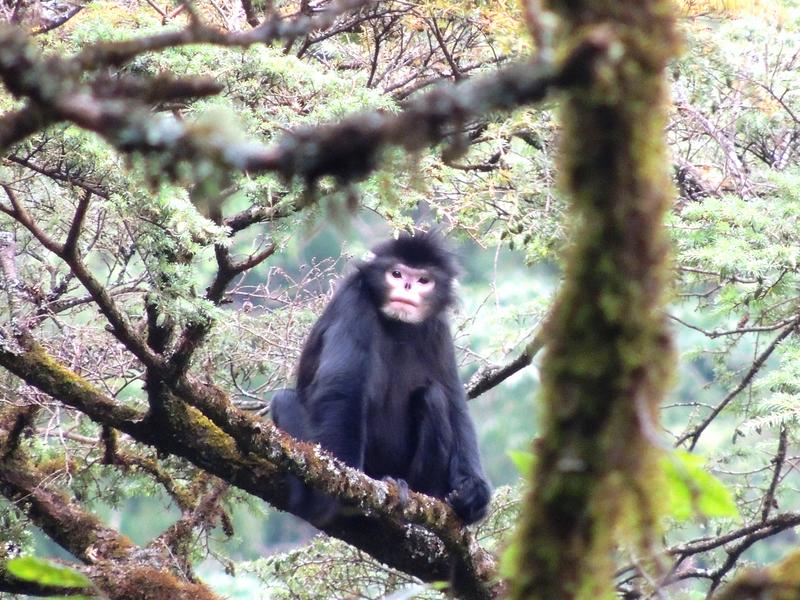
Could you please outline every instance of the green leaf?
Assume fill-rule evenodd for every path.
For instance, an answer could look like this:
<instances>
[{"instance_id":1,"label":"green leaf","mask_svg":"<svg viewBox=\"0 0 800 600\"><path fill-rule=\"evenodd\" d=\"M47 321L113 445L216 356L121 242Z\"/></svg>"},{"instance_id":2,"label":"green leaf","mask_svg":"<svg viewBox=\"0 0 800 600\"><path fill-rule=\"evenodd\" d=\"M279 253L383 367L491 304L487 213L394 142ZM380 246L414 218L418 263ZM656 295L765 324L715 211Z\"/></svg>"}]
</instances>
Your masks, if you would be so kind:
<instances>
[{"instance_id":1,"label":"green leaf","mask_svg":"<svg viewBox=\"0 0 800 600\"><path fill-rule=\"evenodd\" d=\"M721 481L705 470L705 458L682 451L675 451L664 458L662 463L667 483L668 514L678 520L687 520L696 514L708 517L739 517L738 509L730 492Z\"/></svg>"},{"instance_id":2,"label":"green leaf","mask_svg":"<svg viewBox=\"0 0 800 600\"><path fill-rule=\"evenodd\" d=\"M512 450L507 452L509 457L520 474L527 477L532 471L535 464L535 455L530 451Z\"/></svg>"},{"instance_id":3,"label":"green leaf","mask_svg":"<svg viewBox=\"0 0 800 600\"><path fill-rule=\"evenodd\" d=\"M515 540L510 544L508 545L502 553L500 559L498 572L500 577L507 580L513 579L516 575L517 568L520 551L520 546L517 540Z\"/></svg>"},{"instance_id":4,"label":"green leaf","mask_svg":"<svg viewBox=\"0 0 800 600\"><path fill-rule=\"evenodd\" d=\"M86 587L91 585L90 580L82 574L67 567L62 567L45 560L30 556L13 559L7 562L7 571L17 578L25 581L34 582L46 586L74 588Z\"/></svg>"}]
</instances>

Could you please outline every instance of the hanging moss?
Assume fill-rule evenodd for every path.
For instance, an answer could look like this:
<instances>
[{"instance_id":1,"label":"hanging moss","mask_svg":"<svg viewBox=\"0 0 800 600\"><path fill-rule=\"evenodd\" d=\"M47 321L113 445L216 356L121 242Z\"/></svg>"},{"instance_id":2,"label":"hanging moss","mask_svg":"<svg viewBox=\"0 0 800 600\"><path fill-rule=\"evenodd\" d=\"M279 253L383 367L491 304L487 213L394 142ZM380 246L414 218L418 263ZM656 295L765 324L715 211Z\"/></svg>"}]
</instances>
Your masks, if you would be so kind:
<instances>
[{"instance_id":1,"label":"hanging moss","mask_svg":"<svg viewBox=\"0 0 800 600\"><path fill-rule=\"evenodd\" d=\"M678 48L670 2L660 0L626 3L608 0L553 1L550 6L562 19L561 44L572 47L588 34L609 36L617 49L584 88L569 92L562 107L563 138L560 163L561 185L570 199L571 243L566 257L565 280L546 331L546 352L542 366L543 437L537 442L537 462L518 533L517 565L511 593L514 598L612 598L613 558L619 533L641 544L649 543L656 531L657 451L648 435L672 367L671 348L661 312L667 274L667 242L662 220L672 196L663 133L666 122L664 68Z\"/></svg>"}]
</instances>

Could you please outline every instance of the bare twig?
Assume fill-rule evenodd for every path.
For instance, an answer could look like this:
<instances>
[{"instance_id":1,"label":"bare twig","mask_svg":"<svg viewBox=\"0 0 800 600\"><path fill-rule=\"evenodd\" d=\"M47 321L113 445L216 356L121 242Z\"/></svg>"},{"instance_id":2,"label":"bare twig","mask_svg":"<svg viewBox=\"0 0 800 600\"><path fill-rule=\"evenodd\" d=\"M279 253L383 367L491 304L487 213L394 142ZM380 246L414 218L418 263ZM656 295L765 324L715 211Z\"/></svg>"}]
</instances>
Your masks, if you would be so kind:
<instances>
[{"instance_id":1,"label":"bare twig","mask_svg":"<svg viewBox=\"0 0 800 600\"><path fill-rule=\"evenodd\" d=\"M773 459L774 467L773 476L766 494L762 500L762 513L761 518L762 522L766 522L769 516L771 510L775 504L775 498L777 487L781 477L781 473L786 457L787 448L788 430L785 424L781 424L779 436L779 442L776 454Z\"/></svg>"},{"instance_id":2,"label":"bare twig","mask_svg":"<svg viewBox=\"0 0 800 600\"><path fill-rule=\"evenodd\" d=\"M712 339L720 337L735 335L739 335L747 333L759 333L770 332L781 329L794 322L796 318L785 319L769 325L759 326L742 327L728 330L706 330L691 324L674 315L668 314L667 316L672 320L688 328L699 332Z\"/></svg>"},{"instance_id":3,"label":"bare twig","mask_svg":"<svg viewBox=\"0 0 800 600\"><path fill-rule=\"evenodd\" d=\"M0 234L0 272L2 275L2 286L6 294L11 318L11 322L18 326L20 325L20 320L17 313L17 296L19 293L19 282L16 264L16 243L12 232L2 231Z\"/></svg>"},{"instance_id":4,"label":"bare twig","mask_svg":"<svg viewBox=\"0 0 800 600\"><path fill-rule=\"evenodd\" d=\"M10 162L17 164L58 182L68 183L104 199L108 199L109 195L108 191L104 189L96 182L85 180L75 176L71 176L61 170L53 168L44 168L34 163L29 159L16 155L12 155L5 158Z\"/></svg>"},{"instance_id":5,"label":"bare twig","mask_svg":"<svg viewBox=\"0 0 800 600\"><path fill-rule=\"evenodd\" d=\"M267 44L280 40L294 40L320 29L325 29L343 14L370 4L374 0L336 0L325 10L312 17L301 15L285 19L276 14L251 30L227 34L214 28L203 25L192 25L184 29L166 32L139 39L95 44L85 49L72 60L80 70L95 69L105 66L121 66L137 56L144 53L182 46L202 43L233 47L246 47L258 44Z\"/></svg>"},{"instance_id":6,"label":"bare twig","mask_svg":"<svg viewBox=\"0 0 800 600\"><path fill-rule=\"evenodd\" d=\"M79 201L65 242L63 248L64 255L74 257L78 257L77 241L85 219L92 193L87 190Z\"/></svg>"},{"instance_id":7,"label":"bare twig","mask_svg":"<svg viewBox=\"0 0 800 600\"><path fill-rule=\"evenodd\" d=\"M249 24L253 27L257 27L259 25L260 21L252 4L252 0L241 0L242 7L245 13L246 19Z\"/></svg>"},{"instance_id":8,"label":"bare twig","mask_svg":"<svg viewBox=\"0 0 800 600\"><path fill-rule=\"evenodd\" d=\"M205 298L218 305L222 302L225 290L234 277L256 266L274 254L277 248L274 243L270 243L265 249L239 262L232 262L227 246L218 244L214 247L218 265L218 271L213 283L209 286ZM176 350L170 360L170 366L174 374L184 374L188 368L192 356L210 331L213 324L209 319L188 324L184 330L177 344Z\"/></svg>"},{"instance_id":9,"label":"bare twig","mask_svg":"<svg viewBox=\"0 0 800 600\"><path fill-rule=\"evenodd\" d=\"M460 69L448 48L447 43L442 33L437 20L435 17L431 17L429 21L431 25L431 29L447 62L451 69L453 78L455 81L459 81L463 76Z\"/></svg>"},{"instance_id":10,"label":"bare twig","mask_svg":"<svg viewBox=\"0 0 800 600\"><path fill-rule=\"evenodd\" d=\"M0 184L12 204L12 210L6 211L28 230L44 247L63 260L70 268L75 277L83 284L111 325L113 334L138 358L146 365L152 367L163 368L163 360L151 351L130 325L126 316L117 306L108 291L91 273L85 264L75 252L65 252L65 245L55 241L39 227L18 199L13 189L5 184ZM87 210L80 205L73 220L73 226L82 221L81 212ZM90 195L88 191L83 198L87 204Z\"/></svg>"},{"instance_id":11,"label":"bare twig","mask_svg":"<svg viewBox=\"0 0 800 600\"><path fill-rule=\"evenodd\" d=\"M33 34L42 34L53 30L63 25L79 13L85 7L82 5L78 5L72 7L69 11L55 19L51 20L34 30Z\"/></svg>"},{"instance_id":12,"label":"bare twig","mask_svg":"<svg viewBox=\"0 0 800 600\"><path fill-rule=\"evenodd\" d=\"M756 359L741 382L712 410L706 418L695 427L681 435L675 443L676 448L690 440L689 449L694 449L702 433L725 407L743 390L747 387L766 361L783 341L796 330L800 321L800 317L795 317L791 322L767 347Z\"/></svg>"},{"instance_id":13,"label":"bare twig","mask_svg":"<svg viewBox=\"0 0 800 600\"><path fill-rule=\"evenodd\" d=\"M479 370L471 379L466 387L468 399L473 399L479 396L530 364L535 356L544 344L544 336L540 328L538 329L532 339L527 343L520 354L503 366L495 367Z\"/></svg>"}]
</instances>

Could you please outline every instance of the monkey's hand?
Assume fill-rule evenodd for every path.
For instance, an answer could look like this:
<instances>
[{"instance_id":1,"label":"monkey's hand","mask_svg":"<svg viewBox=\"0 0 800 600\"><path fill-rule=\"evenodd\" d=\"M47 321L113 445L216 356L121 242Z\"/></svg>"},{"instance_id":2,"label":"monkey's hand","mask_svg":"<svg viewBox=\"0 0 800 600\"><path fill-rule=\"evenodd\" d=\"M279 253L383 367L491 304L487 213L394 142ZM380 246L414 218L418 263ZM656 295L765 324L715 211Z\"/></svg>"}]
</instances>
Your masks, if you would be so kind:
<instances>
[{"instance_id":1,"label":"monkey's hand","mask_svg":"<svg viewBox=\"0 0 800 600\"><path fill-rule=\"evenodd\" d=\"M467 524L473 523L485 517L491 497L491 488L484 479L477 477L469 477L461 480L457 485L445 498L446 502L451 505L458 516Z\"/></svg>"}]
</instances>

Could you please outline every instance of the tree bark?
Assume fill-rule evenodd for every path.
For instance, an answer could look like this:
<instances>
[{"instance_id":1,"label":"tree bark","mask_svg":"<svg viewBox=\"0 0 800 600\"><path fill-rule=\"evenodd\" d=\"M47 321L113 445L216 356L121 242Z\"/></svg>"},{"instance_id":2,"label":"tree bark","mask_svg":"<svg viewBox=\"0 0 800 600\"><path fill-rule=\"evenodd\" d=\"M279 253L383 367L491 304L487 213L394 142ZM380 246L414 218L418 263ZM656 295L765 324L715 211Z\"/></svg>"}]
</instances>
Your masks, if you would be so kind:
<instances>
[{"instance_id":1,"label":"tree bark","mask_svg":"<svg viewBox=\"0 0 800 600\"><path fill-rule=\"evenodd\" d=\"M551 7L561 19L559 42L565 49L595 38L609 47L608 60L598 66L585 87L569 89L560 113L563 126L560 170L563 187L571 201L571 242L566 259L565 280L545 329L541 398L544 405L544 434L535 447L537 460L516 541L517 561L512 596L518 599L612 598L613 557L619 532L637 532L635 542L646 543L653 539L656 514L654 493L656 412L672 366L671 347L661 310L666 279L668 245L662 219L672 197L663 132L666 124L664 69L678 47L670 1L648 0L632 3L591 0L552 1Z\"/></svg>"}]
</instances>

